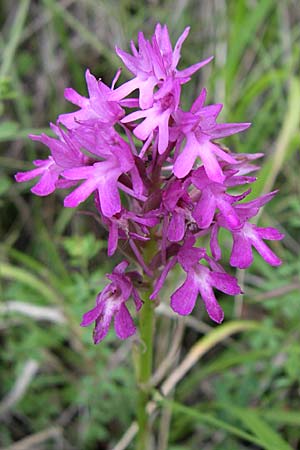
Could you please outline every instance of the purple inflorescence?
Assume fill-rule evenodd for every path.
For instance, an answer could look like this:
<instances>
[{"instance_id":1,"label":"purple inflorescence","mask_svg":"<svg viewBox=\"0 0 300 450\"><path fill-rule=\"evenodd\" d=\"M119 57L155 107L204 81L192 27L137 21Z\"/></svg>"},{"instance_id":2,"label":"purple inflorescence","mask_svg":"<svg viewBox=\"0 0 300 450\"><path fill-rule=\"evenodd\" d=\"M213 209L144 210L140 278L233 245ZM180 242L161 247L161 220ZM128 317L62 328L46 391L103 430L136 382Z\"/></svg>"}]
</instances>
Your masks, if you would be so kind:
<instances>
[{"instance_id":1,"label":"purple inflorescence","mask_svg":"<svg viewBox=\"0 0 300 450\"><path fill-rule=\"evenodd\" d=\"M95 78L87 69L86 80L89 97L82 96L70 87L64 91L66 99L79 107L77 111L59 116L56 125L50 125L57 138L44 135L30 137L45 144L50 150L49 159L33 161L36 168L28 172L16 174L16 180L21 182L40 177L31 192L44 197L57 189L72 188L64 201L64 207L76 207L94 193L96 208L108 233L108 255L112 257L121 241L126 241L129 257L134 260L142 273L154 281L151 301L157 297L170 271L178 263L186 274L186 280L171 294L171 308L180 315L191 314L199 294L211 319L218 323L222 322L224 314L215 297L214 289L232 295L242 293L235 277L226 273L219 261L222 255L218 240L219 229L225 228L232 234L232 248L229 262L232 267L243 269L249 267L253 260L253 246L266 262L274 266L282 263L263 240L280 240L284 236L275 229L259 227L248 221L258 214L260 208L274 196L274 192L248 202L243 200L250 192L245 186L255 181L255 177L247 175L258 168L250 163L262 154L234 154L220 145L216 140L243 131L249 127L249 123L218 123L217 118L222 108L221 104L206 105L207 91L203 88L188 112L181 109L181 86L189 81L192 75L213 59L208 58L182 70L177 69L182 45L189 32L188 26L172 49L167 26L158 24L151 39L147 40L141 31L138 36L138 48L131 41L131 54L117 48L116 52L134 77L115 89L120 72L116 74L111 88ZM135 333L136 328L126 305L127 301L132 297L137 311L143 306L136 285L144 283L140 272L127 271L128 262L124 260L107 277L111 282L97 297L95 308L83 315L82 327L95 322L94 342L98 344L106 335L113 319L118 338L124 339ZM210 251L197 245L197 238L209 236ZM150 244L152 251L150 260L144 256ZM134 91L138 91L138 97L129 97Z\"/></svg>"}]
</instances>

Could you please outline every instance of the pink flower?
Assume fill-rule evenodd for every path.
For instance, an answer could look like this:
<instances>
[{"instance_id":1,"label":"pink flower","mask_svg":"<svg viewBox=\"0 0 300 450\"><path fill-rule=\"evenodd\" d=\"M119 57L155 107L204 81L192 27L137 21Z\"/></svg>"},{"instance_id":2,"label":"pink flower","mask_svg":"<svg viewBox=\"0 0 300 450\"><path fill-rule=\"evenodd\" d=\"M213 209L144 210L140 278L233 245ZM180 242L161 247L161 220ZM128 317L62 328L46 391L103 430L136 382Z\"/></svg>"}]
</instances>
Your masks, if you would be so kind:
<instances>
[{"instance_id":1,"label":"pink flower","mask_svg":"<svg viewBox=\"0 0 300 450\"><path fill-rule=\"evenodd\" d=\"M248 267L253 263L252 245L267 263L273 266L281 265L282 261L274 253L263 241L263 239L272 240L281 240L285 236L277 230L271 227L265 228L258 227L253 224L246 222L241 230L238 230L232 233L233 237L233 245L230 260L231 266L243 269Z\"/></svg>"},{"instance_id":2,"label":"pink flower","mask_svg":"<svg viewBox=\"0 0 300 450\"><path fill-rule=\"evenodd\" d=\"M214 288L231 295L236 295L241 293L236 278L227 274L218 264L208 257L204 248L194 248L195 238L188 238L185 242L183 246L179 248L177 255L173 257L165 267L161 275L157 281L153 292L149 299L154 299L163 285L168 273L174 265L178 262L187 274L185 282L171 295L171 306L174 311L181 315L187 315L191 313L195 305L199 293L200 294L210 318L218 323L222 322L224 315L222 310L215 297L213 289ZM202 259L209 263L209 267L205 266L198 261Z\"/></svg>"},{"instance_id":3,"label":"pink flower","mask_svg":"<svg viewBox=\"0 0 300 450\"><path fill-rule=\"evenodd\" d=\"M281 264L281 260L274 253L262 240L281 240L285 236L277 230L271 227L263 228L249 222L248 219L255 216L261 207L271 199L276 194L276 190L247 203L238 204L234 206L236 212L243 225L238 229L232 229L228 224L226 217L221 212L217 217L217 221L213 228L211 238L211 249L213 255L217 260L221 258L221 250L217 241L218 231L220 226L229 229L232 235L233 240L233 244L231 252L230 261L231 266L244 269L250 266L253 261L253 256L252 247L254 247L266 262L273 266L277 266Z\"/></svg>"},{"instance_id":4,"label":"pink flower","mask_svg":"<svg viewBox=\"0 0 300 450\"><path fill-rule=\"evenodd\" d=\"M234 204L247 196L250 192L249 190L239 195L231 195L226 192L228 186L243 184L250 181L255 181L255 178L242 176L235 177L233 172L225 172L225 179L223 184L215 182L209 179L201 166L200 168L193 172L191 179L193 185L197 187L201 193L199 199L196 203L192 214L197 223L200 228L208 228L212 223L215 215L216 209L219 209L227 223L228 227L231 229L237 229L241 227L242 223L235 209Z\"/></svg>"},{"instance_id":5,"label":"pink flower","mask_svg":"<svg viewBox=\"0 0 300 450\"><path fill-rule=\"evenodd\" d=\"M54 192L56 188L59 175L63 169L56 164L53 157L49 156L47 160L36 160L32 163L38 168L25 172L19 172L15 174L16 181L21 182L25 182L40 176L40 179L32 189L31 187L31 192L39 196L46 196Z\"/></svg>"},{"instance_id":6,"label":"pink flower","mask_svg":"<svg viewBox=\"0 0 300 450\"><path fill-rule=\"evenodd\" d=\"M88 166L83 166L69 169L62 172L65 179L75 181L85 179L85 181L64 199L64 206L69 207L75 207L87 199L92 192L97 191L98 193L102 211L104 216L111 217L115 214L120 212L121 208L121 203L118 190L119 184L119 177L123 174L130 171L134 168L134 158L127 143L112 129L105 127L100 131L97 126L93 127L93 122L88 121L83 124L80 136L79 131L74 130L73 133L77 140L88 150L103 159Z\"/></svg>"},{"instance_id":7,"label":"pink flower","mask_svg":"<svg viewBox=\"0 0 300 450\"><path fill-rule=\"evenodd\" d=\"M136 111L126 116L122 119L122 123L127 123L141 118L145 118L142 122L135 127L134 132L135 136L142 140L146 140L157 128L158 132L158 150L160 154L165 152L169 144L169 121L172 114L178 107L180 95L180 86L178 82L169 78L153 96L154 100L153 106L147 109Z\"/></svg>"},{"instance_id":8,"label":"pink flower","mask_svg":"<svg viewBox=\"0 0 300 450\"><path fill-rule=\"evenodd\" d=\"M146 285L153 279L153 291L149 299L154 300L162 288L170 271L178 263L185 273L185 281L171 294L171 308L180 315L191 314L199 294L211 319L220 324L224 315L215 295L215 289L230 295L236 295L241 292L236 279L227 273L218 262L222 255L218 240L219 230L225 227L232 236L232 247L229 262L233 267L246 268L253 262L253 247L270 265L277 266L282 262L266 244L264 240L279 240L284 236L276 229L259 227L249 221L275 195L275 191L248 202L243 201L252 190L243 188L257 179L249 174L259 168L251 163L262 154L235 154L215 141L247 129L251 123L217 123L222 104L205 105L207 93L203 88L188 112L182 110L182 85L188 82L194 73L209 62L211 57L181 70L178 69L182 45L189 33L189 26L185 29L173 48L166 25L157 24L153 36L148 40L140 31L137 46L132 42L130 53L117 48L117 53L132 74L132 79L115 89L115 85L120 74L120 69L113 80L111 89L86 70L87 98L70 88L65 90L65 98L79 107L77 111L60 115L58 121L63 127L51 126L58 138L43 135L31 137L50 147L49 159L34 161L35 169L15 175L18 182L39 178L31 191L38 195L48 195L58 188L73 188L64 201L65 207L76 207L94 193L97 219L108 230L107 255L112 257L118 248L139 268L140 273L127 271L128 261L122 261L107 278L111 281L97 297L95 307L83 316L82 327L95 322L94 342L98 343L105 337L113 319L117 336L123 340L135 333L136 329L126 303L132 296L137 312L143 305L135 286ZM205 238L203 244L210 242L211 258L205 248L197 245L201 237ZM135 90L139 94L130 97Z\"/></svg>"},{"instance_id":9,"label":"pink flower","mask_svg":"<svg viewBox=\"0 0 300 450\"><path fill-rule=\"evenodd\" d=\"M158 23L155 29L155 34L153 38L153 47L155 41L162 57L163 63L166 73L169 77L171 75L176 78L179 79L181 84L188 82L193 74L211 61L214 57L210 57L204 60L194 64L188 68L181 70L176 69L182 54L180 54L182 45L189 33L191 27L186 27L182 34L178 39L173 50L168 31L167 25L162 26Z\"/></svg>"},{"instance_id":10,"label":"pink flower","mask_svg":"<svg viewBox=\"0 0 300 450\"><path fill-rule=\"evenodd\" d=\"M215 272L201 264L196 264L187 270L187 274L185 282L171 295L171 306L174 311L181 315L187 315L191 313L195 305L198 295L200 295L205 305L206 310L210 318L215 322L220 323L223 321L224 315L223 311L216 299L213 289L213 287L229 295L236 295L242 293L237 283L237 280L232 276L222 272Z\"/></svg>"},{"instance_id":11,"label":"pink flower","mask_svg":"<svg viewBox=\"0 0 300 450\"><path fill-rule=\"evenodd\" d=\"M84 201L97 189L99 196L103 213L105 216L110 217L117 213L121 210L121 203L118 191L117 182L122 172L117 157L112 156L105 161L95 163L91 166L75 168L64 171L64 177L72 181L85 179L87 181L84 182L66 197L64 201L64 206L74 208Z\"/></svg>"},{"instance_id":12,"label":"pink flower","mask_svg":"<svg viewBox=\"0 0 300 450\"><path fill-rule=\"evenodd\" d=\"M30 136L32 140L38 141L49 147L51 154L47 160L37 160L33 162L37 168L27 172L18 172L15 176L17 182L24 182L40 176L40 179L37 183L31 190L34 194L41 196L46 196L54 192L56 188L63 188L75 184L59 178L63 171L66 169L82 166L88 163L88 158L80 151L80 147L77 141L72 138L69 133L62 130L51 123L51 127L59 139L52 138L44 134L38 136L34 134Z\"/></svg>"},{"instance_id":13,"label":"pink flower","mask_svg":"<svg viewBox=\"0 0 300 450\"><path fill-rule=\"evenodd\" d=\"M86 81L88 89L89 98L79 95L73 88L65 88L65 98L72 103L80 107L81 109L75 112L60 115L58 121L70 129L78 127L80 122L92 119L96 119L102 123L113 125L124 116L123 110L117 102L111 100L110 97L112 90L99 80L97 80L87 69L86 74Z\"/></svg>"},{"instance_id":14,"label":"pink flower","mask_svg":"<svg viewBox=\"0 0 300 450\"><path fill-rule=\"evenodd\" d=\"M139 88L139 102L141 110L151 108L154 100L153 95L154 87L169 78L178 79L180 84L188 82L192 74L211 61L212 57L197 63L187 69L181 70L177 70L176 68L180 58L180 53L181 47L191 28L187 27L179 38L173 51L169 36L168 30L166 25L162 26L158 23L151 41L146 40L143 33L138 33L138 51L132 40L131 47L132 55L116 47L116 52L128 69L135 77L113 91L110 98L113 100L121 100L135 90Z\"/></svg>"},{"instance_id":15,"label":"pink flower","mask_svg":"<svg viewBox=\"0 0 300 450\"><path fill-rule=\"evenodd\" d=\"M111 282L97 297L96 302L96 306L91 310L84 314L81 324L84 327L89 325L95 321L94 336L94 343L97 344L107 335L113 317L116 335L120 339L126 339L136 332L136 328L126 305L127 300L132 296L137 311L141 308L142 302L136 289L135 289L129 276L124 273L129 264L127 261L123 261L115 267L112 274L106 276Z\"/></svg>"},{"instance_id":16,"label":"pink flower","mask_svg":"<svg viewBox=\"0 0 300 450\"><path fill-rule=\"evenodd\" d=\"M176 159L173 170L173 172L177 178L182 178L188 175L192 168L197 158L201 159L207 175L212 181L223 183L225 179L219 160L224 161L230 164L235 164L237 159L231 154L226 152L217 144L213 140L232 135L248 128L251 123L231 123L217 124L216 119L222 108L222 104L205 106L206 90L202 90L200 95L193 105L190 112L184 112L179 110L175 115L176 126L179 136L181 135L181 140L185 139L185 144L180 154Z\"/></svg>"}]
</instances>

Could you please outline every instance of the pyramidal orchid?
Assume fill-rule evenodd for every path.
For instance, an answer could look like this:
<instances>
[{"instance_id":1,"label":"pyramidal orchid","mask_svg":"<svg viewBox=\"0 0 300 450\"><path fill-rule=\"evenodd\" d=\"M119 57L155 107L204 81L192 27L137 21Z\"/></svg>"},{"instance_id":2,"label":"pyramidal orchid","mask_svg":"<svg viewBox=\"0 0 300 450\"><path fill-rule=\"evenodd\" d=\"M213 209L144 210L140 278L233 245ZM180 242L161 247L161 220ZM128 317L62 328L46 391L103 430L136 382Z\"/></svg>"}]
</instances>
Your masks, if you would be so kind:
<instances>
[{"instance_id":1,"label":"pyramidal orchid","mask_svg":"<svg viewBox=\"0 0 300 450\"><path fill-rule=\"evenodd\" d=\"M238 295L241 291L236 278L225 271L220 262L222 254L218 239L221 228L227 229L233 238L229 263L234 268L245 269L252 264L254 250L270 265L277 266L282 262L264 241L282 239L283 235L275 229L258 227L253 221L260 209L274 196L274 192L250 201L246 199L250 192L249 185L257 179L250 173L258 169L251 163L262 154L236 154L222 147L219 139L245 131L250 123L220 123L218 119L222 104L207 104L207 92L204 87L188 111L182 108L182 85L188 83L193 74L211 61L211 56L187 68L178 69L182 45L189 33L189 27L185 29L173 49L167 26L158 24L151 39L139 33L137 47L132 41L130 53L118 48L116 52L132 75L131 79L118 86L118 71L110 87L86 70L88 96L84 97L71 88L65 90L65 98L78 107L74 112L60 115L56 124L51 126L57 138L41 135L30 138L47 146L50 152L47 159L34 161L35 168L28 172L16 174L16 181L21 182L36 179L32 192L40 196L46 196L58 189L71 189L65 196L64 207L74 208L93 196L95 210L108 233L108 255L112 256L123 242L127 243L126 258L106 277L111 281L97 297L95 307L83 315L82 326L94 325L94 342L99 343L107 334L112 321L118 338L125 339L136 333L136 326L127 305L131 298L140 318L140 337L144 339L145 319L161 299L161 292L167 278L171 278L175 265L180 267L185 278L174 289L170 299L170 307L179 315L191 314L199 297L211 320L221 323L224 315L216 296L219 291L229 295ZM199 246L199 240L204 236L210 247ZM129 269L129 259L135 266L135 271Z\"/></svg>"}]
</instances>

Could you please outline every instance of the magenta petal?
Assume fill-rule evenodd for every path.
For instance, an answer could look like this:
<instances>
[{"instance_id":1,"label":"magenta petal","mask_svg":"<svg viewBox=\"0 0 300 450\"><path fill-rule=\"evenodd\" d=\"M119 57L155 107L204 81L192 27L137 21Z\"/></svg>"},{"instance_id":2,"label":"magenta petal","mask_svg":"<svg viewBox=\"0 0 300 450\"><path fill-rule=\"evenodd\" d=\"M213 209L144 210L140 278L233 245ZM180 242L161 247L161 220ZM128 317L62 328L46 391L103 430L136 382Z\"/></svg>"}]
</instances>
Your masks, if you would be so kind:
<instances>
[{"instance_id":1,"label":"magenta petal","mask_svg":"<svg viewBox=\"0 0 300 450\"><path fill-rule=\"evenodd\" d=\"M119 310L115 315L114 324L117 337L123 340L129 338L127 337L131 336L136 333L136 328L128 310L124 303L122 303Z\"/></svg>"},{"instance_id":2,"label":"magenta petal","mask_svg":"<svg viewBox=\"0 0 300 450\"><path fill-rule=\"evenodd\" d=\"M131 294L132 290L132 284L129 278L123 275L124 274L119 274L114 270L111 274L107 274L106 277L113 282L114 285L117 286L121 289L122 294L121 296L123 301L127 301L129 298ZM112 308L116 307L116 303L112 303L111 309ZM125 264L128 261L124 261Z\"/></svg>"},{"instance_id":3,"label":"magenta petal","mask_svg":"<svg viewBox=\"0 0 300 450\"><path fill-rule=\"evenodd\" d=\"M174 242L178 242L183 239L185 231L185 218L183 214L177 213L175 210L172 215L169 225L168 230L168 237L169 241Z\"/></svg>"},{"instance_id":4,"label":"magenta petal","mask_svg":"<svg viewBox=\"0 0 300 450\"><path fill-rule=\"evenodd\" d=\"M212 255L217 261L221 259L221 249L218 242L218 235L219 227L216 223L212 228L211 233L210 246L212 254Z\"/></svg>"},{"instance_id":5,"label":"magenta petal","mask_svg":"<svg viewBox=\"0 0 300 450\"><path fill-rule=\"evenodd\" d=\"M255 225L254 229L255 229L258 236L264 239L269 240L280 240L284 238L284 234L280 233L277 229L270 227L260 228L262 227L256 227Z\"/></svg>"},{"instance_id":6,"label":"magenta petal","mask_svg":"<svg viewBox=\"0 0 300 450\"><path fill-rule=\"evenodd\" d=\"M103 305L99 304L101 305L96 305L93 309L84 314L80 326L84 327L88 326L96 320L101 314L103 309Z\"/></svg>"},{"instance_id":7,"label":"magenta petal","mask_svg":"<svg viewBox=\"0 0 300 450\"><path fill-rule=\"evenodd\" d=\"M133 287L132 291L132 295L135 305L137 313L140 309L141 309L143 305L143 301L142 301L136 288Z\"/></svg>"},{"instance_id":8,"label":"magenta petal","mask_svg":"<svg viewBox=\"0 0 300 450\"><path fill-rule=\"evenodd\" d=\"M117 47L115 49L117 54L126 66L130 72L131 71L134 74L136 74L137 69L136 64L136 60L133 56L121 49ZM114 98L115 100L117 99L115 98ZM128 92L129 93L132 91Z\"/></svg>"},{"instance_id":9,"label":"magenta petal","mask_svg":"<svg viewBox=\"0 0 300 450\"><path fill-rule=\"evenodd\" d=\"M217 272L211 272L210 275L210 279L214 287L223 292L230 295L237 295L241 293L241 290L239 286L238 287L237 279L234 277L225 273Z\"/></svg>"},{"instance_id":10,"label":"magenta petal","mask_svg":"<svg viewBox=\"0 0 300 450\"><path fill-rule=\"evenodd\" d=\"M275 196L278 191L279 190L275 190L275 191L270 192L259 197L253 200L239 205L240 208L247 208L245 209L252 208L259 208L263 206L267 203Z\"/></svg>"},{"instance_id":11,"label":"magenta petal","mask_svg":"<svg viewBox=\"0 0 300 450\"><path fill-rule=\"evenodd\" d=\"M97 114L90 108L86 108L70 113L60 114L58 118L59 123L63 124L66 128L71 129L72 129L77 126L79 122L89 119L95 119L97 118Z\"/></svg>"},{"instance_id":12,"label":"magenta petal","mask_svg":"<svg viewBox=\"0 0 300 450\"><path fill-rule=\"evenodd\" d=\"M200 93L196 100L194 102L191 108L191 112L194 113L195 113L203 107L206 99L207 94L207 90L204 88L203 88Z\"/></svg>"},{"instance_id":13,"label":"magenta petal","mask_svg":"<svg viewBox=\"0 0 300 450\"><path fill-rule=\"evenodd\" d=\"M200 248L194 247L193 246L195 242L195 238L193 237L189 237L191 238L186 239L184 245L180 250L178 254L178 261L185 271L188 272L195 265L197 265L198 261L204 257L205 257L206 252L204 248Z\"/></svg>"},{"instance_id":14,"label":"magenta petal","mask_svg":"<svg viewBox=\"0 0 300 450\"><path fill-rule=\"evenodd\" d=\"M58 174L53 171L46 170L38 182L31 190L34 194L41 196L46 196L50 194L54 191L56 187L56 183L58 179Z\"/></svg>"},{"instance_id":15,"label":"magenta petal","mask_svg":"<svg viewBox=\"0 0 300 450\"><path fill-rule=\"evenodd\" d=\"M159 292L162 288L168 274L171 269L173 268L177 261L178 260L174 257L175 258L170 259L165 266L164 269L159 277L156 281L154 287L154 289L152 293L149 298L151 299L149 300L154 300L157 296Z\"/></svg>"},{"instance_id":16,"label":"magenta petal","mask_svg":"<svg viewBox=\"0 0 300 450\"><path fill-rule=\"evenodd\" d=\"M148 80L144 81L140 84L139 88L140 92L139 99L140 108L144 110L152 107L153 101L153 89L156 84L157 84L157 81L156 77L149 77Z\"/></svg>"},{"instance_id":17,"label":"magenta petal","mask_svg":"<svg viewBox=\"0 0 300 450\"><path fill-rule=\"evenodd\" d=\"M218 199L217 203L218 207L223 215L224 219L227 223L229 228L233 230L237 229L241 227L241 222L235 210L228 201L226 201L223 197Z\"/></svg>"},{"instance_id":18,"label":"magenta petal","mask_svg":"<svg viewBox=\"0 0 300 450\"><path fill-rule=\"evenodd\" d=\"M158 127L159 127L158 148L159 154L163 154L167 148L169 143L169 119L170 115L169 111L165 111L164 113L160 115L160 121Z\"/></svg>"},{"instance_id":19,"label":"magenta petal","mask_svg":"<svg viewBox=\"0 0 300 450\"><path fill-rule=\"evenodd\" d=\"M180 53L183 42L184 42L188 35L190 30L190 28L189 26L185 28L183 32L178 39L175 45L173 53L172 64L172 69L174 70L176 67L180 59ZM172 48L169 50L172 51Z\"/></svg>"},{"instance_id":20,"label":"magenta petal","mask_svg":"<svg viewBox=\"0 0 300 450\"><path fill-rule=\"evenodd\" d=\"M173 168L173 172L178 179L182 178L186 176L191 170L198 155L198 150L199 144L197 140L195 139L193 135L189 135L187 138L186 144L181 153L176 160Z\"/></svg>"},{"instance_id":21,"label":"magenta petal","mask_svg":"<svg viewBox=\"0 0 300 450\"><path fill-rule=\"evenodd\" d=\"M95 344L97 344L105 338L109 330L110 324L112 319L112 315L110 313L109 315L104 313L104 314L97 319L93 334L93 339Z\"/></svg>"},{"instance_id":22,"label":"magenta petal","mask_svg":"<svg viewBox=\"0 0 300 450\"><path fill-rule=\"evenodd\" d=\"M194 276L192 274L188 274L186 279L182 286L177 289L171 296L171 306L174 311L181 315L187 315L191 313L195 305L197 298L198 294L198 290L194 280Z\"/></svg>"},{"instance_id":23,"label":"magenta petal","mask_svg":"<svg viewBox=\"0 0 300 450\"><path fill-rule=\"evenodd\" d=\"M125 273L125 271L128 267L129 266L129 262L127 260L123 260L113 269L113 273L121 275Z\"/></svg>"},{"instance_id":24,"label":"magenta petal","mask_svg":"<svg viewBox=\"0 0 300 450\"><path fill-rule=\"evenodd\" d=\"M125 97L135 90L138 86L137 87L136 79L135 78L123 84L116 89L112 91L109 97L110 102L111 101L117 101L124 98Z\"/></svg>"},{"instance_id":25,"label":"magenta petal","mask_svg":"<svg viewBox=\"0 0 300 450\"><path fill-rule=\"evenodd\" d=\"M235 159L235 155L228 153L223 150L222 150L220 146L212 143L213 142L209 142L209 146L212 153L213 153L217 156L224 161L228 162L230 164L237 164L238 161Z\"/></svg>"},{"instance_id":26,"label":"magenta petal","mask_svg":"<svg viewBox=\"0 0 300 450\"><path fill-rule=\"evenodd\" d=\"M119 193L117 187L116 181L108 178L104 183L99 184L98 189L101 207L104 216L111 217L115 214L121 211L121 203Z\"/></svg>"},{"instance_id":27,"label":"magenta petal","mask_svg":"<svg viewBox=\"0 0 300 450\"><path fill-rule=\"evenodd\" d=\"M36 160L32 163L38 168L25 172L18 172L15 176L16 181L20 182L24 182L32 179L39 176L41 177L37 183L31 190L34 194L41 196L45 196L51 194L55 190L59 175L61 169L54 162L51 156L46 160Z\"/></svg>"},{"instance_id":28,"label":"magenta petal","mask_svg":"<svg viewBox=\"0 0 300 450\"><path fill-rule=\"evenodd\" d=\"M211 139L218 139L238 133L245 130L251 126L251 123L226 123L224 124L217 124L210 132Z\"/></svg>"},{"instance_id":29,"label":"magenta petal","mask_svg":"<svg viewBox=\"0 0 300 450\"><path fill-rule=\"evenodd\" d=\"M133 112L127 115L123 118L122 118L121 122L124 123L132 122L139 119L146 117L148 115L147 111L142 110L138 110L138 111Z\"/></svg>"},{"instance_id":30,"label":"magenta petal","mask_svg":"<svg viewBox=\"0 0 300 450\"><path fill-rule=\"evenodd\" d=\"M197 223L200 228L207 228L211 225L214 215L216 207L216 202L214 197L210 189L204 189L201 194L200 200L198 202L192 214Z\"/></svg>"},{"instance_id":31,"label":"magenta petal","mask_svg":"<svg viewBox=\"0 0 300 450\"><path fill-rule=\"evenodd\" d=\"M216 125L216 119L223 107L223 104L211 104L213 105L208 105L203 107L199 112L201 115L201 129L206 135L207 133L207 138L211 139L210 134L211 136L211 130L212 128L213 130ZM196 134L198 134L197 131Z\"/></svg>"},{"instance_id":32,"label":"magenta petal","mask_svg":"<svg viewBox=\"0 0 300 450\"><path fill-rule=\"evenodd\" d=\"M85 73L86 82L88 89L88 90L90 97L96 97L99 93L99 84L97 79L91 74L89 69L87 69Z\"/></svg>"},{"instance_id":33,"label":"magenta petal","mask_svg":"<svg viewBox=\"0 0 300 450\"><path fill-rule=\"evenodd\" d=\"M213 181L219 183L223 183L225 177L219 164L213 152L216 146L208 141L199 143L198 153L203 163L207 176Z\"/></svg>"},{"instance_id":34,"label":"magenta petal","mask_svg":"<svg viewBox=\"0 0 300 450\"><path fill-rule=\"evenodd\" d=\"M254 247L255 247L258 252L267 263L273 266L277 266L281 265L282 261L281 260L257 235L257 238L252 238L251 241Z\"/></svg>"},{"instance_id":35,"label":"magenta petal","mask_svg":"<svg viewBox=\"0 0 300 450\"><path fill-rule=\"evenodd\" d=\"M108 247L108 256L112 256L115 252L117 248L118 242L118 225L115 223L111 223L109 227Z\"/></svg>"},{"instance_id":36,"label":"magenta petal","mask_svg":"<svg viewBox=\"0 0 300 450\"><path fill-rule=\"evenodd\" d=\"M212 61L213 57L213 56L194 64L191 66L187 68L180 71L179 72L180 77L188 77L190 76L204 66Z\"/></svg>"},{"instance_id":37,"label":"magenta petal","mask_svg":"<svg viewBox=\"0 0 300 450\"><path fill-rule=\"evenodd\" d=\"M64 199L64 206L73 208L78 206L81 203L88 198L90 194L94 191L97 185L97 180L91 178L84 182Z\"/></svg>"},{"instance_id":38,"label":"magenta petal","mask_svg":"<svg viewBox=\"0 0 300 450\"><path fill-rule=\"evenodd\" d=\"M81 180L87 178L92 177L93 174L95 170L94 166L84 166L80 167L76 167L64 170L62 174L64 177L70 180Z\"/></svg>"},{"instance_id":39,"label":"magenta petal","mask_svg":"<svg viewBox=\"0 0 300 450\"><path fill-rule=\"evenodd\" d=\"M248 239L242 232L238 232L233 234L233 245L231 254L230 259L230 265L233 267L237 267L241 269L245 269L251 265L253 261L253 256L252 251L251 244Z\"/></svg>"},{"instance_id":40,"label":"magenta petal","mask_svg":"<svg viewBox=\"0 0 300 450\"><path fill-rule=\"evenodd\" d=\"M207 279L207 281L205 280L204 282L200 283L199 288L201 296L206 308L208 314L210 318L214 321L218 323L222 322L224 317L224 313L222 309L218 303L215 297L212 287L209 284Z\"/></svg>"},{"instance_id":41,"label":"magenta petal","mask_svg":"<svg viewBox=\"0 0 300 450\"><path fill-rule=\"evenodd\" d=\"M161 26L161 24L157 22L155 29L155 35L158 46L161 51L163 55L167 55L171 53L172 53L172 46L171 44L167 26L165 25Z\"/></svg>"},{"instance_id":42,"label":"magenta petal","mask_svg":"<svg viewBox=\"0 0 300 450\"><path fill-rule=\"evenodd\" d=\"M38 176L39 176L43 173L44 169L45 168L36 168L38 169L34 169L27 172L19 172L15 174L15 178L17 182L25 182L37 177Z\"/></svg>"},{"instance_id":43,"label":"magenta petal","mask_svg":"<svg viewBox=\"0 0 300 450\"><path fill-rule=\"evenodd\" d=\"M85 107L88 103L88 99L84 97L77 93L74 89L70 88L66 88L64 91L64 95L65 99L74 104L81 107Z\"/></svg>"}]
</instances>

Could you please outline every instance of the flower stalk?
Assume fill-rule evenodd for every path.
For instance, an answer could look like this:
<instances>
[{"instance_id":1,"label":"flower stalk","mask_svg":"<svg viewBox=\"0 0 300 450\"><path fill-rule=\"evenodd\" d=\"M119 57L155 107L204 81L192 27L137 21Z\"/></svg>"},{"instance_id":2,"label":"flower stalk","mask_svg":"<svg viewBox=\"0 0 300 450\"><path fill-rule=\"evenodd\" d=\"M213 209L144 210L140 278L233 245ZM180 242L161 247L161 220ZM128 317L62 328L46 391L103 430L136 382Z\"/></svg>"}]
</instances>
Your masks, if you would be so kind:
<instances>
[{"instance_id":1,"label":"flower stalk","mask_svg":"<svg viewBox=\"0 0 300 450\"><path fill-rule=\"evenodd\" d=\"M147 413L146 408L147 404L150 399L150 392L151 388L149 382L152 376L153 358L153 349L154 323L155 319L154 314L154 303L148 298L153 290L147 290L143 296L144 302L143 307L139 314L139 332L141 342L137 350L137 387L138 391L137 402L137 420L139 428L137 439L137 450L147 450L149 446L150 434L151 433L148 413Z\"/></svg>"}]
</instances>

